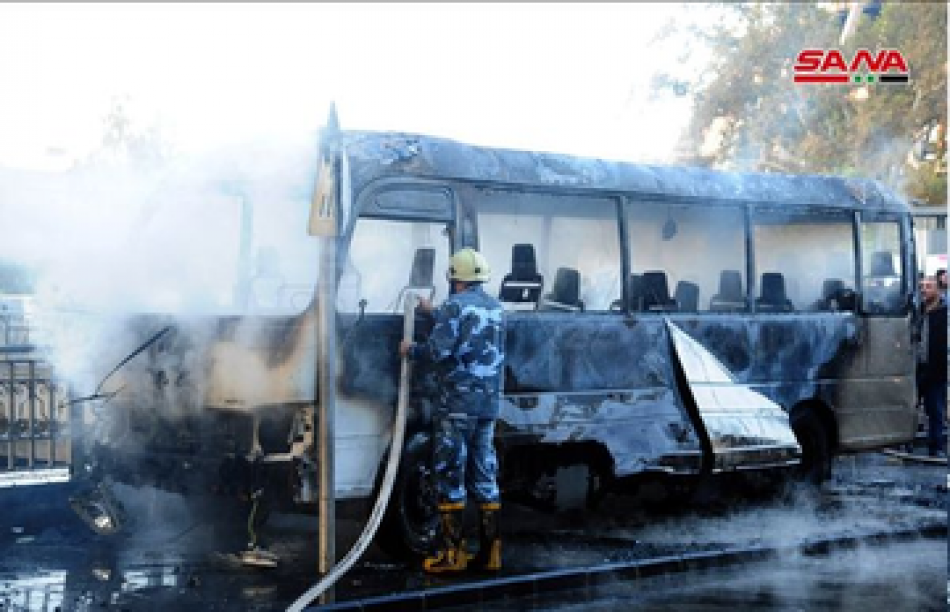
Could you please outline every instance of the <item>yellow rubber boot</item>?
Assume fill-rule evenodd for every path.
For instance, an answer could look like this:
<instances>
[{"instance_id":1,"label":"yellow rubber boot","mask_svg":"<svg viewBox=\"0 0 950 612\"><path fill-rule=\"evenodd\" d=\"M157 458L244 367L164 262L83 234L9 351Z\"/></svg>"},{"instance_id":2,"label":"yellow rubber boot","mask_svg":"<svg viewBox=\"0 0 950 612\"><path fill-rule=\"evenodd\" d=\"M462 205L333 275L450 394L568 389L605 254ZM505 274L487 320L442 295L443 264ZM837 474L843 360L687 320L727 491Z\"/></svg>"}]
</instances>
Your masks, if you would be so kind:
<instances>
[{"instance_id":1,"label":"yellow rubber boot","mask_svg":"<svg viewBox=\"0 0 950 612\"><path fill-rule=\"evenodd\" d=\"M465 550L465 542L462 536L462 521L465 503L439 504L442 543L439 550L432 556L425 559L423 566L425 571L431 573L437 573L460 572L466 569L469 557Z\"/></svg>"},{"instance_id":2,"label":"yellow rubber boot","mask_svg":"<svg viewBox=\"0 0 950 612\"><path fill-rule=\"evenodd\" d=\"M470 566L474 569L483 571L498 572L501 568L501 542L498 523L498 513L500 509L500 503L486 503L479 506L480 530L480 545L478 553L472 558Z\"/></svg>"}]
</instances>

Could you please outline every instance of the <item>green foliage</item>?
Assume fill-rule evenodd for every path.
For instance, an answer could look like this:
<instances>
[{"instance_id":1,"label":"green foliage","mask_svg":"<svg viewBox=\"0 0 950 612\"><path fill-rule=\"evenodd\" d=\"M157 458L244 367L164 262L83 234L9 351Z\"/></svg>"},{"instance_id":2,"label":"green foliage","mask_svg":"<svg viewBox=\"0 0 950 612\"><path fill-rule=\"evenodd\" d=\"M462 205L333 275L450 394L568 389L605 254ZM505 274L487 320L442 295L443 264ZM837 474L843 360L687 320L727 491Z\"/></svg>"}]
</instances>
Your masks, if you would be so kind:
<instances>
[{"instance_id":1,"label":"green foliage","mask_svg":"<svg viewBox=\"0 0 950 612\"><path fill-rule=\"evenodd\" d=\"M921 200L933 205L942 205L946 204L947 188L947 174L934 172L932 167L923 165L918 168L909 170L906 182L906 190L909 197Z\"/></svg>"},{"instance_id":2,"label":"green foliage","mask_svg":"<svg viewBox=\"0 0 950 612\"><path fill-rule=\"evenodd\" d=\"M719 167L797 173L823 173L876 178L936 205L946 203L946 176L935 171L945 164L945 137L937 143L936 161L926 161L914 168L907 165L908 155L925 127L947 123L947 7L944 3L910 4L887 3L876 20L863 15L846 45L839 45L840 24L835 13L813 4L795 3L721 5L721 21L706 30L706 42L713 53L708 72L690 83L695 105L688 139L701 144L715 120L724 123L720 142L708 155L710 162ZM910 85L867 85L865 99L860 98L860 85L821 84L794 84L792 75L797 55L803 48L838 49L849 59L857 49L899 49L910 64Z\"/></svg>"}]
</instances>

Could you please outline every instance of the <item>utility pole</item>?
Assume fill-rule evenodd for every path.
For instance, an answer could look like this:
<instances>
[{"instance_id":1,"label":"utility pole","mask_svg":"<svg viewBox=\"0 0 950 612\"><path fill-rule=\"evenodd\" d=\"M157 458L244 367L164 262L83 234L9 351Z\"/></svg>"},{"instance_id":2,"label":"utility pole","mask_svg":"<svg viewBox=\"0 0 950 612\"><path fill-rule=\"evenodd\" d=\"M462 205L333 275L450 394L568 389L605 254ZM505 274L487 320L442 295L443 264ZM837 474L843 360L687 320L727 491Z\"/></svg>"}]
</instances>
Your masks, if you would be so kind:
<instances>
[{"instance_id":1,"label":"utility pole","mask_svg":"<svg viewBox=\"0 0 950 612\"><path fill-rule=\"evenodd\" d=\"M319 375L318 381L320 409L318 434L319 498L319 574L325 577L336 564L335 533L336 518L335 511L335 443L336 329L335 321L336 283L336 236L322 237L321 268L319 299L318 347ZM323 595L321 603L332 603L332 588Z\"/></svg>"},{"instance_id":2,"label":"utility pole","mask_svg":"<svg viewBox=\"0 0 950 612\"><path fill-rule=\"evenodd\" d=\"M335 108L331 104L330 115L321 136L320 156L317 183L311 208L309 233L321 237L321 261L318 285L317 360L318 364L317 379L319 417L316 456L319 473L319 538L318 563L321 576L326 576L336 564L335 463L336 361L336 304L338 219L336 211L339 201L341 187L336 180L337 167L332 154L339 131ZM321 597L321 604L332 603L334 595L331 587Z\"/></svg>"},{"instance_id":3,"label":"utility pole","mask_svg":"<svg viewBox=\"0 0 950 612\"><path fill-rule=\"evenodd\" d=\"M839 38L839 45L844 45L856 28L858 20L862 13L864 2L851 2L850 9Z\"/></svg>"}]
</instances>

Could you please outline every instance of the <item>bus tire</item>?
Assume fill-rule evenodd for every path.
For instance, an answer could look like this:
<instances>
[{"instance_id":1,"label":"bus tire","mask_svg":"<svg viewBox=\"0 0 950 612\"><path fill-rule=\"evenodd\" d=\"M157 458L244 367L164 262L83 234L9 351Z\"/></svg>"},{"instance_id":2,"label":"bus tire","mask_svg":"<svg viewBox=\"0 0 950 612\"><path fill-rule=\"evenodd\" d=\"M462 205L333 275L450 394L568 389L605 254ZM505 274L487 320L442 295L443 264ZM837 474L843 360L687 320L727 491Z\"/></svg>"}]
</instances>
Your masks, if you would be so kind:
<instances>
[{"instance_id":1,"label":"bus tire","mask_svg":"<svg viewBox=\"0 0 950 612\"><path fill-rule=\"evenodd\" d=\"M406 444L388 504L375 539L377 546L390 557L411 564L416 564L435 549L438 527L438 514L431 468L432 440L427 433L416 433ZM377 482L377 496L380 487Z\"/></svg>"},{"instance_id":2,"label":"bus tire","mask_svg":"<svg viewBox=\"0 0 950 612\"><path fill-rule=\"evenodd\" d=\"M795 416L792 420L792 428L802 450L802 458L797 474L799 480L817 486L831 477L831 462L832 458L830 436L822 420L812 410L806 410Z\"/></svg>"}]
</instances>

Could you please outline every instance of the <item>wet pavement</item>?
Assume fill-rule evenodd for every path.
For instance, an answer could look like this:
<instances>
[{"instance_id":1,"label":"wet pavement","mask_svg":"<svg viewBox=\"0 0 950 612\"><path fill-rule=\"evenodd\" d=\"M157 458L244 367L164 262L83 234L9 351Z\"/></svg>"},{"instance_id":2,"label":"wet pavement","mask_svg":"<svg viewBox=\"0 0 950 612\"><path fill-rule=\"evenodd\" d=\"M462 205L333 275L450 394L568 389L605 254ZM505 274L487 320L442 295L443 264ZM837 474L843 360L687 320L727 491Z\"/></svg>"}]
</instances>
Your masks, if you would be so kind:
<instances>
[{"instance_id":1,"label":"wet pavement","mask_svg":"<svg viewBox=\"0 0 950 612\"><path fill-rule=\"evenodd\" d=\"M589 591L569 591L536 598L515 599L491 605L494 612L538 610L609 612L635 610L645 612L730 612L752 610L769 610L779 612L944 612L948 609L946 556L948 542L940 540L922 540L916 542L862 547L825 556L787 555L768 562L754 563L731 568L691 572L688 576L670 575L625 582L620 581Z\"/></svg>"},{"instance_id":2,"label":"wet pavement","mask_svg":"<svg viewBox=\"0 0 950 612\"><path fill-rule=\"evenodd\" d=\"M104 537L91 533L66 505L70 485L47 485L0 491L0 610L282 610L317 580L317 522L314 516L275 514L262 532L263 543L281 558L277 569L248 568L235 563L227 554L242 550L248 537L240 515L226 519L220 508L201 507L179 496L148 489L115 488L132 522L120 536ZM803 493L745 499L734 497L715 503L646 510L626 496L609 496L597 511L546 515L510 504L504 510L506 575L740 546L783 545L806 540L947 523L946 467L906 463L878 454L838 459L834 479L819 496ZM801 583L811 590L821 587L821 574L842 585L873 584L871 567L878 568L880 580L913 581L927 606L937 591L946 596L946 541L898 545L922 565L911 574L902 574L882 563L871 563L875 548L823 558L802 557L773 568L780 578L755 586L752 576L766 574L733 570L706 578L691 572L686 590L682 579L672 578L676 590L664 589L662 581L636 584L636 594L651 593L647 604L680 610L768 609L780 594L791 602L785 609L813 609L786 593L773 594L775 582ZM372 546L362 561L342 580L334 592L338 601L452 584L460 579L435 579L391 561ZM604 591L572 604L587 609L610 609L611 602L630 610L631 594ZM337 549L341 557L358 534L358 521L343 521ZM760 604L742 597L751 592L762 592ZM869 570L859 576L848 572L857 565ZM832 584L827 599L839 596Z\"/></svg>"}]
</instances>

